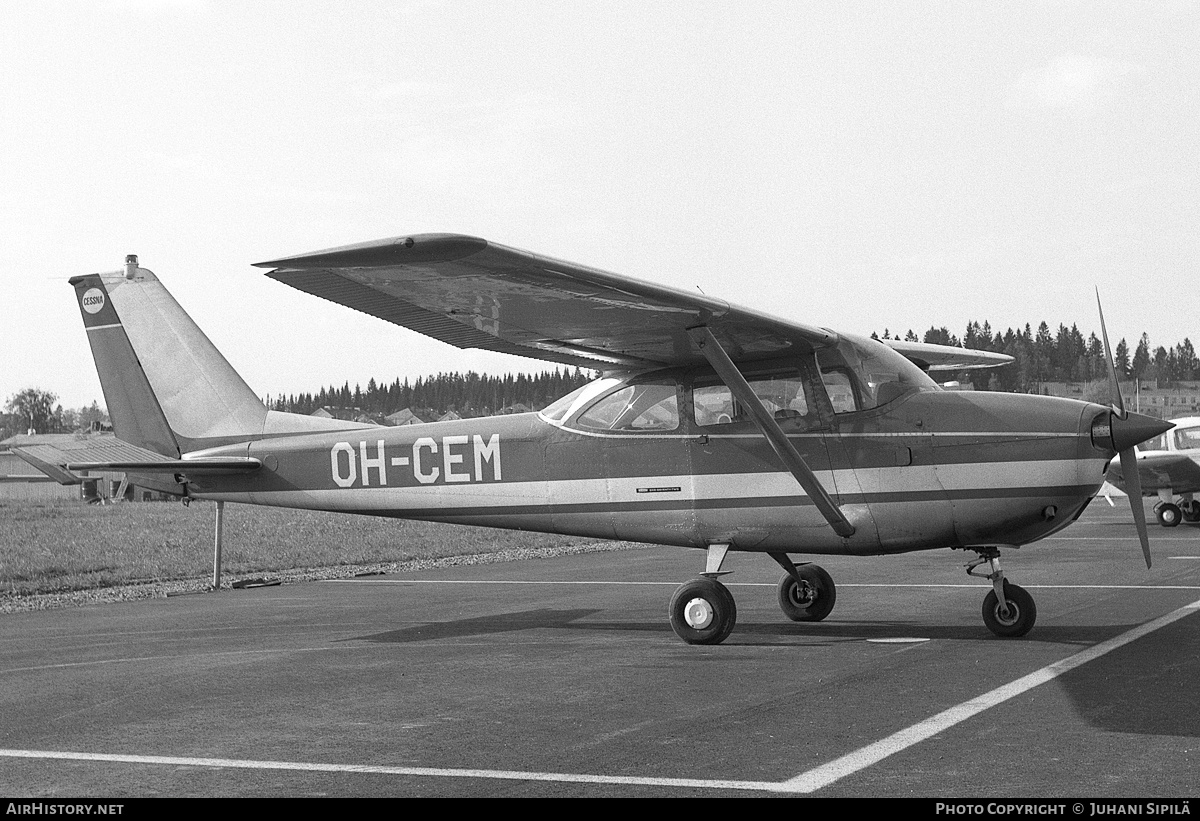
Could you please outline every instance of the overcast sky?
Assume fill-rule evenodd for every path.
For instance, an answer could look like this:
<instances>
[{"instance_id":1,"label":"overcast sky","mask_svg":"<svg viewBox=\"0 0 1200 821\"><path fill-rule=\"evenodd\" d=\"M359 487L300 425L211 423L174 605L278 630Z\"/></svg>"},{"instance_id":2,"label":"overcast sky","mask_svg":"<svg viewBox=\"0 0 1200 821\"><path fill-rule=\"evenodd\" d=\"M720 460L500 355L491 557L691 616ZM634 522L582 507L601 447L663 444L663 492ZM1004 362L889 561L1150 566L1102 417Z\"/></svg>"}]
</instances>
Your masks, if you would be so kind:
<instances>
[{"instance_id":1,"label":"overcast sky","mask_svg":"<svg viewBox=\"0 0 1200 821\"><path fill-rule=\"evenodd\" d=\"M1098 330L1093 288L1100 287L1113 340L1149 332L1152 344L1198 343L1196 287L1200 246L1200 6L1193 2L599 2L231 2L127 0L79 3L5 0L0 6L0 277L8 299L0 324L0 403L25 386L54 391L68 408L103 400L68 277L120 268L126 253L138 253L261 396L455 370L541 370L540 362L455 349L275 283L249 263L342 244L428 231L457 232L723 298L816 325L858 332L946 327L961 336L968 320L990 321L994 329L1043 320Z\"/></svg>"}]
</instances>

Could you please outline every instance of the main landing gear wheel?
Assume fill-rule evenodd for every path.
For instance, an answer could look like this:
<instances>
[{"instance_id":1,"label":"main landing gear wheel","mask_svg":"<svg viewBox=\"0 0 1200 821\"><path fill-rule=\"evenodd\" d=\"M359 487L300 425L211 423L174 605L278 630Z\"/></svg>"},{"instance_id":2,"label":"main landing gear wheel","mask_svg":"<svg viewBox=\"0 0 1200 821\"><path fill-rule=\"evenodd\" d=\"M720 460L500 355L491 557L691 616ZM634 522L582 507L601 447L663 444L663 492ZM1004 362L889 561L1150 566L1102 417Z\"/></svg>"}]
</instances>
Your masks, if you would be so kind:
<instances>
[{"instance_id":1,"label":"main landing gear wheel","mask_svg":"<svg viewBox=\"0 0 1200 821\"><path fill-rule=\"evenodd\" d=\"M1200 501L1193 499L1182 503L1180 507L1184 522L1196 522L1200 521Z\"/></svg>"},{"instance_id":2,"label":"main landing gear wheel","mask_svg":"<svg viewBox=\"0 0 1200 821\"><path fill-rule=\"evenodd\" d=\"M1158 505L1155 509L1155 514L1161 526L1169 528L1177 526L1183 518L1183 514L1180 508L1171 502Z\"/></svg>"},{"instance_id":3,"label":"main landing gear wheel","mask_svg":"<svg viewBox=\"0 0 1200 821\"><path fill-rule=\"evenodd\" d=\"M696 578L682 585L673 594L669 607L669 614L671 625L677 635L686 643L713 645L723 642L733 630L736 620L736 607L732 594L720 582L707 578Z\"/></svg>"},{"instance_id":4,"label":"main landing gear wheel","mask_svg":"<svg viewBox=\"0 0 1200 821\"><path fill-rule=\"evenodd\" d=\"M1007 607L1007 614L1001 607L995 591L990 591L984 599L982 610L983 619L987 627L999 637L1013 638L1024 636L1033 628L1036 618L1036 605L1031 595L1020 586L1004 581L1003 586Z\"/></svg>"},{"instance_id":5,"label":"main landing gear wheel","mask_svg":"<svg viewBox=\"0 0 1200 821\"><path fill-rule=\"evenodd\" d=\"M821 567L811 564L796 566L796 570L804 584L798 584L791 574L785 574L778 586L778 601L783 612L791 621L802 622L811 622L820 621L827 617L832 610L836 600L836 587L830 575Z\"/></svg>"}]
</instances>

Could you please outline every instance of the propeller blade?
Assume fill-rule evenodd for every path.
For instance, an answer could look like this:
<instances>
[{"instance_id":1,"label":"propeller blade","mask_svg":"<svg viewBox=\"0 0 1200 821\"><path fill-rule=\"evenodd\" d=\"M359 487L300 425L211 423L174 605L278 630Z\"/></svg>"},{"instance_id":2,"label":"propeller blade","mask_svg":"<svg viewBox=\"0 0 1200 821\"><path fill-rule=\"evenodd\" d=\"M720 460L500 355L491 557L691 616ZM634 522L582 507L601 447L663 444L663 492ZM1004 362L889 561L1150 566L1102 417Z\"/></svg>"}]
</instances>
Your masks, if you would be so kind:
<instances>
[{"instance_id":1,"label":"propeller blade","mask_svg":"<svg viewBox=\"0 0 1200 821\"><path fill-rule=\"evenodd\" d=\"M1131 447L1120 452L1120 460L1122 475L1125 481L1125 487L1131 506L1132 511L1147 569L1151 569L1151 559L1146 520L1142 500L1142 492L1135 449Z\"/></svg>"},{"instance_id":2,"label":"propeller blade","mask_svg":"<svg viewBox=\"0 0 1200 821\"><path fill-rule=\"evenodd\" d=\"M1147 569L1152 567L1146 520L1142 500L1142 492L1135 445L1173 426L1135 414L1129 414L1125 407L1119 385L1119 381L1107 333L1098 287L1096 293L1098 310L1113 403L1111 421L1114 445L1118 448L1122 474ZM1161 430L1151 434L1147 431L1161 424Z\"/></svg>"},{"instance_id":3,"label":"propeller blade","mask_svg":"<svg viewBox=\"0 0 1200 821\"><path fill-rule=\"evenodd\" d=\"M1114 401L1113 408L1121 418L1125 417L1126 411L1120 391L1119 382L1108 338L1098 287L1096 291L1097 301L1106 360L1110 381L1110 391Z\"/></svg>"}]
</instances>

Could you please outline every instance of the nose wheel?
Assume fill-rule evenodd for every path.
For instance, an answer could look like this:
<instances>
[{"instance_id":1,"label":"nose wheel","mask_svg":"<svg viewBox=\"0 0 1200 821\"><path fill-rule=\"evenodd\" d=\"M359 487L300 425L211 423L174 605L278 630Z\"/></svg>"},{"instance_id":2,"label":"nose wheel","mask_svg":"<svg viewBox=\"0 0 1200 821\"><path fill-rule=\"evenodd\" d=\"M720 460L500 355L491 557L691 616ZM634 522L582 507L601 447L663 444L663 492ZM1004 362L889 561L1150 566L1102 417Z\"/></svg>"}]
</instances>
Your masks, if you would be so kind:
<instances>
[{"instance_id":1,"label":"nose wheel","mask_svg":"<svg viewBox=\"0 0 1200 821\"><path fill-rule=\"evenodd\" d=\"M1177 526L1184 518L1182 509L1173 503L1168 502L1157 505L1154 509L1157 519L1161 526L1169 528Z\"/></svg>"},{"instance_id":2,"label":"nose wheel","mask_svg":"<svg viewBox=\"0 0 1200 821\"><path fill-rule=\"evenodd\" d=\"M1006 580L999 563L999 550L995 548L975 548L981 557L966 565L968 575L987 578L993 583L993 590L988 593L983 602L982 614L985 625L997 636L1011 638L1025 636L1032 628L1036 620L1036 605L1032 596L1025 589ZM975 568L986 563L989 569L988 573L975 573Z\"/></svg>"},{"instance_id":3,"label":"nose wheel","mask_svg":"<svg viewBox=\"0 0 1200 821\"><path fill-rule=\"evenodd\" d=\"M1021 587L1004 581L1003 586L1005 604L1002 608L999 598L994 590L985 597L982 608L983 619L987 627L995 634L1002 637L1021 637L1028 633L1036 619L1036 605L1031 595Z\"/></svg>"}]
</instances>

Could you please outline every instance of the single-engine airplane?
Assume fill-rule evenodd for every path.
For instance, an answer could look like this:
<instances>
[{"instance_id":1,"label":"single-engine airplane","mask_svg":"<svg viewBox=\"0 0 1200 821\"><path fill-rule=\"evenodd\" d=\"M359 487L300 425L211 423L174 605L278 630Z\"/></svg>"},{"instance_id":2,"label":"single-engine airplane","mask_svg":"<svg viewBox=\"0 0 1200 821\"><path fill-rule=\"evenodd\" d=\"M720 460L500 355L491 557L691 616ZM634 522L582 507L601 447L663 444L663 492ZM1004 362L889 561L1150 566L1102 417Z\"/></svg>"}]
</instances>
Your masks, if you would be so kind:
<instances>
[{"instance_id":1,"label":"single-engine airplane","mask_svg":"<svg viewBox=\"0 0 1200 821\"><path fill-rule=\"evenodd\" d=\"M794 621L822 621L833 609L837 590L828 573L813 563L795 563L788 554L873 555L952 547L977 553L966 572L990 580L982 618L1000 636L1023 636L1035 624L1036 608L1030 593L1004 579L999 548L1025 546L1069 526L1095 495L1114 456L1132 460L1134 445L1168 430L1170 424L1125 411L1118 392L1115 408L1044 396L943 391L926 371L1001 366L1010 357L952 347L869 339L771 316L701 294L668 288L460 235L424 234L352 245L257 264L282 283L450 343L606 371L601 377L538 412L385 428L268 410L149 270L128 257L124 271L72 278L119 446L102 458L63 460L27 447L22 455L62 479L83 468L125 470L140 484L190 498L451 522L699 548L707 553L704 573L676 589L668 607L671 627L688 644L720 644L734 628L737 606L720 577L729 550L766 553L785 570L777 594L783 613ZM1138 532L1150 566L1144 515Z\"/></svg>"},{"instance_id":2,"label":"single-engine airplane","mask_svg":"<svg viewBox=\"0 0 1200 821\"><path fill-rule=\"evenodd\" d=\"M1158 522L1164 527L1176 527L1181 521L1200 522L1200 500L1194 499L1194 494L1200 491L1200 417L1188 417L1172 420L1174 428L1138 445L1136 466L1142 495L1159 497L1154 509ZM1129 493L1122 464L1113 464L1108 470L1108 479L1115 486Z\"/></svg>"}]
</instances>

